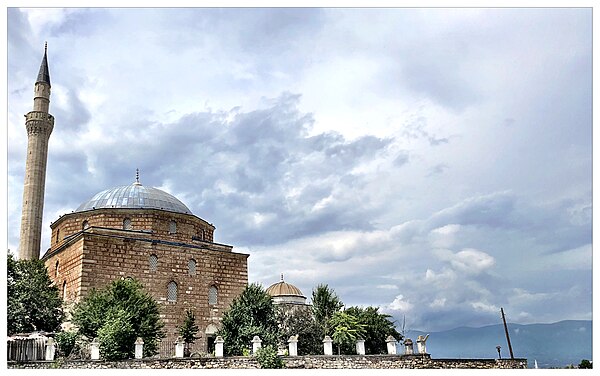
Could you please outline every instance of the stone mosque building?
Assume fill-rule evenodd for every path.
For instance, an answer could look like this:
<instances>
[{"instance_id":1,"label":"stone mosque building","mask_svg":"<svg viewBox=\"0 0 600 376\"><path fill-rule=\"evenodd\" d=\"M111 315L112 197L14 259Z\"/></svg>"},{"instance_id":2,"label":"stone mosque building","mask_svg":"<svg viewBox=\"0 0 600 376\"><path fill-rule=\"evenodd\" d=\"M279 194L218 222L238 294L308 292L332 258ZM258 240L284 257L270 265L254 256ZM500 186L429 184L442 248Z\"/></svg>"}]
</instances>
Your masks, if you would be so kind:
<instances>
[{"instance_id":1,"label":"stone mosque building","mask_svg":"<svg viewBox=\"0 0 600 376\"><path fill-rule=\"evenodd\" d=\"M51 224L52 233L51 246L42 258L54 283L58 286L67 305L77 301L93 288L103 288L113 280L121 278L136 278L159 304L167 336L164 341L173 341L177 336L177 327L182 324L187 309L193 309L200 330L193 351L209 351L223 313L248 283L247 254L234 252L232 246L214 242L215 226L194 214L188 207L175 197L159 189L142 185L138 173L133 184L106 189L93 196L72 212L64 215ZM25 115L28 141L19 252L20 259L38 259L40 255L41 233L48 141L54 125L54 117L49 113L50 93L51 88L46 49L34 88L34 110Z\"/></svg>"}]
</instances>

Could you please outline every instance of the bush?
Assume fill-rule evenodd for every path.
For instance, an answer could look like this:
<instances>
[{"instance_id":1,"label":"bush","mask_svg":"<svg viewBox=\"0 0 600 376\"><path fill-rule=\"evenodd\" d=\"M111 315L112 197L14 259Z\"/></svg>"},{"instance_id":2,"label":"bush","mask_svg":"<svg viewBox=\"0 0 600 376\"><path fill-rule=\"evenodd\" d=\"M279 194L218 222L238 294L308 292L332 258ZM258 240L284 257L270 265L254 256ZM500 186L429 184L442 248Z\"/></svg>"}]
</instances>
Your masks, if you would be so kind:
<instances>
[{"instance_id":1,"label":"bush","mask_svg":"<svg viewBox=\"0 0 600 376\"><path fill-rule=\"evenodd\" d=\"M55 338L56 342L58 346L58 355L65 358L70 356L76 344L76 341L79 333L75 332L64 331L57 334Z\"/></svg>"},{"instance_id":2,"label":"bush","mask_svg":"<svg viewBox=\"0 0 600 376\"><path fill-rule=\"evenodd\" d=\"M136 335L131 322L131 317L128 312L122 309L115 309L108 314L106 321L102 327L98 331L98 339L100 343L100 352L103 357L108 360L116 360L127 359L133 356L134 350L134 344L136 339Z\"/></svg>"},{"instance_id":3,"label":"bush","mask_svg":"<svg viewBox=\"0 0 600 376\"><path fill-rule=\"evenodd\" d=\"M266 369L280 369L284 367L284 363L282 359L278 356L275 347L271 345L267 345L269 346L262 347L258 350L256 354L256 358L261 368Z\"/></svg>"},{"instance_id":4,"label":"bush","mask_svg":"<svg viewBox=\"0 0 600 376\"><path fill-rule=\"evenodd\" d=\"M141 337L144 342L144 356L148 357L157 353L158 347L158 340L164 336L162 320L160 320L158 304L149 294L144 291L140 283L132 279L116 280L104 289L99 291L93 290L80 302L75 306L72 316L72 321L79 329L79 333L90 339L96 338L100 339L102 356L116 357L129 356L134 354L134 343L137 337ZM115 346L110 348L106 346Z\"/></svg>"}]
</instances>

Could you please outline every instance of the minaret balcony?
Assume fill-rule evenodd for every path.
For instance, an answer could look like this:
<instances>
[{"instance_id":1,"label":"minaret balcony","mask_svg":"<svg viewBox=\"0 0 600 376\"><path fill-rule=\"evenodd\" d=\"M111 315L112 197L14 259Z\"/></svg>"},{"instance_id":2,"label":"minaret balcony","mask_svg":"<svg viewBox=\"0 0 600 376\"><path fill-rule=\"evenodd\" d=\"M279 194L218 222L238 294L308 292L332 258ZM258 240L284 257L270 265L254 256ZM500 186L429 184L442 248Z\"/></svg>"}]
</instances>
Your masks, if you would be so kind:
<instances>
[{"instance_id":1,"label":"minaret balcony","mask_svg":"<svg viewBox=\"0 0 600 376\"><path fill-rule=\"evenodd\" d=\"M47 121L54 125L54 116L46 112L38 111L31 111L25 115L26 119L26 123L27 122L31 120L43 121Z\"/></svg>"}]
</instances>

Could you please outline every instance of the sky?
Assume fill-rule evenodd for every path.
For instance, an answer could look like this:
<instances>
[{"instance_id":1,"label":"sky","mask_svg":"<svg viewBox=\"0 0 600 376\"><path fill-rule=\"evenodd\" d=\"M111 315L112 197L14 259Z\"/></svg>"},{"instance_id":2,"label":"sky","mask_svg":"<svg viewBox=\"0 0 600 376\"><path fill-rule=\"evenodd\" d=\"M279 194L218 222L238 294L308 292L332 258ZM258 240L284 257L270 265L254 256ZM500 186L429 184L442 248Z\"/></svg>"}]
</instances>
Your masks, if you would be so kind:
<instances>
[{"instance_id":1,"label":"sky","mask_svg":"<svg viewBox=\"0 0 600 376\"><path fill-rule=\"evenodd\" d=\"M27 139L23 115L32 109L34 84L47 40L52 91L50 111L57 121L50 137L41 252L49 248L50 223L106 188L132 184L138 167L142 184L168 191L187 205L194 214L216 225L215 242L234 245L234 251L248 254L249 281L268 286L278 281L281 273L309 298L315 285L328 284L348 306L377 306L410 329L436 331L462 326L500 324L500 306L510 322L529 323L592 318L592 9L356 8L206 8L202 9L8 8L7 33L7 225L7 248L17 254Z\"/></svg>"}]
</instances>

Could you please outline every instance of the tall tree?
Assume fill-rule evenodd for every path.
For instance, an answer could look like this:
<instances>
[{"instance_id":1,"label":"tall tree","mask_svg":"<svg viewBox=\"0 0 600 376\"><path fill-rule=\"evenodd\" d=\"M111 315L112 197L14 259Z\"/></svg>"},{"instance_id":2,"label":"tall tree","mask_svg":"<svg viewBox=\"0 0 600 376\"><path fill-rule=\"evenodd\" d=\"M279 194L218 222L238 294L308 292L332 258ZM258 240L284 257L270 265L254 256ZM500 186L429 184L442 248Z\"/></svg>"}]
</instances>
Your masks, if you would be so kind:
<instances>
[{"instance_id":1,"label":"tall tree","mask_svg":"<svg viewBox=\"0 0 600 376\"><path fill-rule=\"evenodd\" d=\"M271 296L259 285L254 283L246 287L244 291L236 298L233 301L229 309L224 313L221 327L216 334L223 337L226 343L225 350L226 355L243 355L244 349L248 348L254 336L258 335L262 341L262 346L266 346L271 345L277 348L277 341L280 336L280 331L277 320L275 308L273 304Z\"/></svg>"},{"instance_id":2,"label":"tall tree","mask_svg":"<svg viewBox=\"0 0 600 376\"><path fill-rule=\"evenodd\" d=\"M336 312L340 311L343 306L343 303L337 295L334 290L329 288L327 284L319 284L312 292L312 297L313 315L322 332L322 337L332 334L331 329L329 326L329 321Z\"/></svg>"},{"instance_id":3,"label":"tall tree","mask_svg":"<svg viewBox=\"0 0 600 376\"><path fill-rule=\"evenodd\" d=\"M72 315L72 322L77 325L79 332L89 338L101 337L110 342L112 347L101 348L103 355L118 359L133 357L135 339L140 336L144 341L144 356L150 356L157 353L158 340L164 336L163 323L160 318L158 304L143 288L139 282L133 279L115 280L102 290L93 290L81 301L75 305Z\"/></svg>"},{"instance_id":4,"label":"tall tree","mask_svg":"<svg viewBox=\"0 0 600 376\"><path fill-rule=\"evenodd\" d=\"M21 332L42 331L52 332L58 329L64 317L62 306L62 300L59 294L58 288L54 286L48 275L47 269L41 260L15 260L12 254L8 253L7 266L7 333L10 335Z\"/></svg>"},{"instance_id":5,"label":"tall tree","mask_svg":"<svg viewBox=\"0 0 600 376\"><path fill-rule=\"evenodd\" d=\"M352 348L358 338L365 338L365 325L361 324L356 317L346 312L339 311L333 314L328 324L332 331L332 338L338 349L338 354L340 354L343 347L345 354L352 354L353 352Z\"/></svg>"},{"instance_id":6,"label":"tall tree","mask_svg":"<svg viewBox=\"0 0 600 376\"><path fill-rule=\"evenodd\" d=\"M399 341L404 337L396 330L395 323L389 319L392 317L389 315L378 312L379 308L370 306L365 308L357 307L351 307L343 311L357 318L359 323L365 326L365 333L363 338L365 341L365 352L368 354L383 354L387 353L387 346L385 339L390 335Z\"/></svg>"},{"instance_id":7,"label":"tall tree","mask_svg":"<svg viewBox=\"0 0 600 376\"><path fill-rule=\"evenodd\" d=\"M314 318L310 306L300 306L290 310L282 307L278 310L278 314L281 331L280 343L287 344L288 339L292 336L298 336L298 341L297 345L298 355L315 355L322 354L323 348L322 342L323 338L321 329Z\"/></svg>"}]
</instances>

